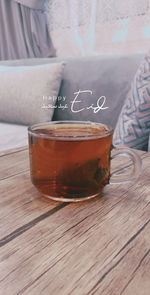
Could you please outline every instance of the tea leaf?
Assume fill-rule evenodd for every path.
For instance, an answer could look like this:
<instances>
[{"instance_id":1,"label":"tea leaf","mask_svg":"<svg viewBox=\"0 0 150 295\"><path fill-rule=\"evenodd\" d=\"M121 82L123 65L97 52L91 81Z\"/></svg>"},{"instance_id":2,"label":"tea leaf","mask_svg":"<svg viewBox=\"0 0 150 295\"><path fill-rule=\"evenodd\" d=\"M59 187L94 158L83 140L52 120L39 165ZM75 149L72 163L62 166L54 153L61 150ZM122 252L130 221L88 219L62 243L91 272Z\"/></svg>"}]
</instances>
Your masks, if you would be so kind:
<instances>
[{"instance_id":1,"label":"tea leaf","mask_svg":"<svg viewBox=\"0 0 150 295\"><path fill-rule=\"evenodd\" d=\"M62 185L70 186L75 187L73 186L82 187L86 187L88 186L95 189L96 188L98 188L101 182L104 178L106 173L106 168L102 168L98 167L100 160L101 159L93 159L91 160L90 160L85 163L81 164L77 163L72 167L68 168L69 167L66 168L58 175L57 180L62 182L64 184Z\"/></svg>"},{"instance_id":2,"label":"tea leaf","mask_svg":"<svg viewBox=\"0 0 150 295\"><path fill-rule=\"evenodd\" d=\"M104 168L101 167L97 169L94 177L97 183L100 183L105 176L107 170L108 169Z\"/></svg>"}]
</instances>

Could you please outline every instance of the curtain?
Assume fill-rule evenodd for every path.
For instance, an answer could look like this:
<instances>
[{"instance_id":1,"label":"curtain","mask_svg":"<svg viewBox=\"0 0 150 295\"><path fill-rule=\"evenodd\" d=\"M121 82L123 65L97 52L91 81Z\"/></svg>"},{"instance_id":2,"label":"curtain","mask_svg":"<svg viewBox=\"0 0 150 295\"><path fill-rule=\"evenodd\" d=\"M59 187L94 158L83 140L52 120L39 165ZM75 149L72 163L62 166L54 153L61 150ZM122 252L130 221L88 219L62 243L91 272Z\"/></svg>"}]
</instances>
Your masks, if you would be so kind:
<instances>
[{"instance_id":1,"label":"curtain","mask_svg":"<svg viewBox=\"0 0 150 295\"><path fill-rule=\"evenodd\" d=\"M30 8L35 9L43 9L44 7L44 1L42 0L12 0L14 1Z\"/></svg>"},{"instance_id":2,"label":"curtain","mask_svg":"<svg viewBox=\"0 0 150 295\"><path fill-rule=\"evenodd\" d=\"M103 54L115 54L133 51L134 54L136 45L136 50L147 51L146 46L148 45L150 37L150 0L70 0L46 0L46 11L48 24L51 36L57 51L57 56L61 57L72 56L83 56ZM133 41L133 48L131 45L132 39L135 40L135 46ZM145 34L145 40L143 41Z\"/></svg>"},{"instance_id":3,"label":"curtain","mask_svg":"<svg viewBox=\"0 0 150 295\"><path fill-rule=\"evenodd\" d=\"M44 0L0 0L0 59L2 60L27 58L36 57L48 57L55 56L55 51L49 34L48 29L46 22L46 18L44 10Z\"/></svg>"}]
</instances>

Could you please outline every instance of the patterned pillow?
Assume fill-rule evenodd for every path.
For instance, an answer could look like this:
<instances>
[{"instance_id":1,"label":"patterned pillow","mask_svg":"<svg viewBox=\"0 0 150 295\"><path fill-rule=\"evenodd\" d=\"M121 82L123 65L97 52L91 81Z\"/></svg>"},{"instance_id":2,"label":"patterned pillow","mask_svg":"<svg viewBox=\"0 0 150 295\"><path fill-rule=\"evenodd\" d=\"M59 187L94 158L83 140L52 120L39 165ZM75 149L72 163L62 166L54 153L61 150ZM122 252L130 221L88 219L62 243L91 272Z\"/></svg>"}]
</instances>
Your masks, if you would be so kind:
<instances>
[{"instance_id":1,"label":"patterned pillow","mask_svg":"<svg viewBox=\"0 0 150 295\"><path fill-rule=\"evenodd\" d=\"M117 123L114 133L113 139L113 143L115 146L122 145L126 145L129 147L137 149L147 150L148 146L148 141L150 130L150 52L144 59L138 69L136 73L132 84L131 89L124 104Z\"/></svg>"}]
</instances>

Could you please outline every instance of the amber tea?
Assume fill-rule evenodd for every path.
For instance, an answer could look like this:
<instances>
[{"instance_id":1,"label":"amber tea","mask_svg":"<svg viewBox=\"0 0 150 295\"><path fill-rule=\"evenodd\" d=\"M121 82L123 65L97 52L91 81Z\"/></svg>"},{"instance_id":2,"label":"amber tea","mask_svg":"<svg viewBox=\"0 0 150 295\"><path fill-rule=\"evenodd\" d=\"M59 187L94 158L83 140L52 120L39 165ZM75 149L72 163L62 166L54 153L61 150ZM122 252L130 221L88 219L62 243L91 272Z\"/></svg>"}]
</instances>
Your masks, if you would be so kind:
<instances>
[{"instance_id":1,"label":"amber tea","mask_svg":"<svg viewBox=\"0 0 150 295\"><path fill-rule=\"evenodd\" d=\"M29 145L31 165L31 178L33 183L40 192L44 195L57 200L60 199L78 199L89 198L100 193L105 184L109 182L110 168L110 151L112 140L112 133L103 125L94 123L92 124L86 124L74 122L74 124L62 124L58 122L58 124L51 124L33 128L32 132L29 132Z\"/></svg>"}]
</instances>

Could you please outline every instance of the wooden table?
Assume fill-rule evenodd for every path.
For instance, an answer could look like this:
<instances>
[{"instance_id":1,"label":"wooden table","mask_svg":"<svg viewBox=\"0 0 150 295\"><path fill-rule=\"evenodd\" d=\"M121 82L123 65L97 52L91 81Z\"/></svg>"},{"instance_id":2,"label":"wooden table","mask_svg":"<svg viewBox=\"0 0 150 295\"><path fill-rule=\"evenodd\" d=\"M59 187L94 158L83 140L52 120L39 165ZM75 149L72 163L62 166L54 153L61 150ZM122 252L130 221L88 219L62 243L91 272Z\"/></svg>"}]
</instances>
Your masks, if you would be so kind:
<instances>
[{"instance_id":1,"label":"wooden table","mask_svg":"<svg viewBox=\"0 0 150 295\"><path fill-rule=\"evenodd\" d=\"M125 295L150 295L150 289L150 167L150 153L139 152L143 160L143 171L141 177L134 183L123 185L106 185L103 196L86 202L72 204L60 203L40 198L36 190L30 182L28 155L27 147L0 154L0 215L1 219L0 226L0 294L5 295L31 294L54 295L78 295L91 294L104 295L108 294ZM118 160L113 160L113 169L121 166ZM124 166L129 165L124 161Z\"/></svg>"}]
</instances>

